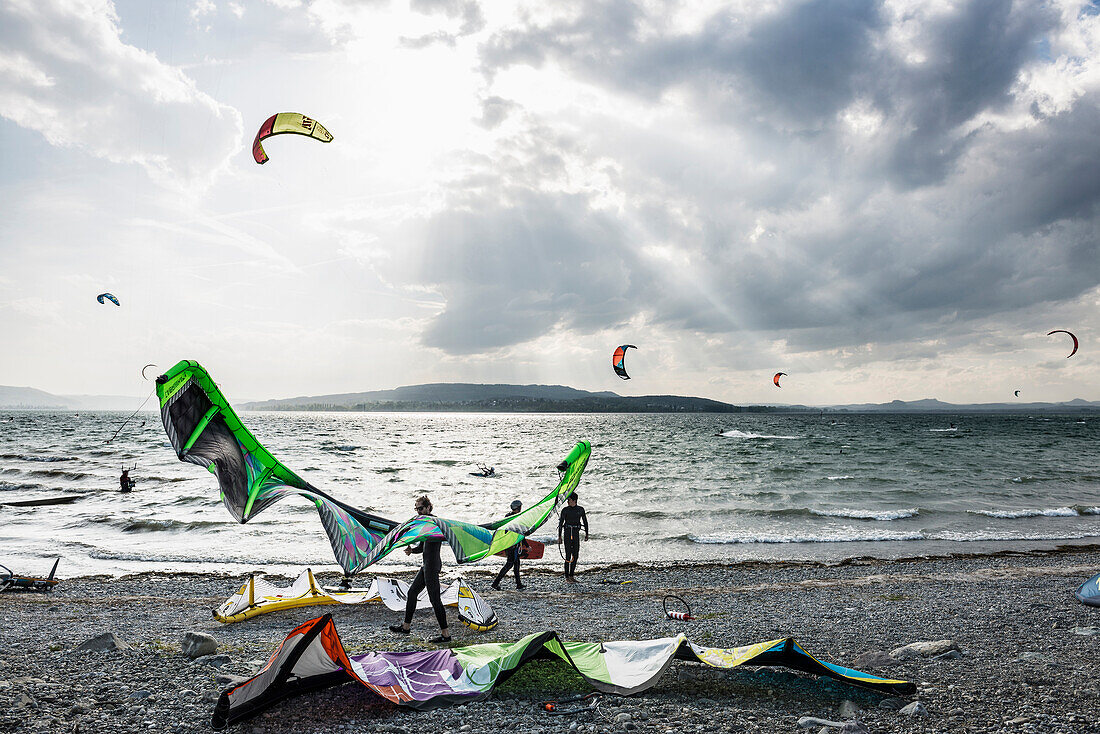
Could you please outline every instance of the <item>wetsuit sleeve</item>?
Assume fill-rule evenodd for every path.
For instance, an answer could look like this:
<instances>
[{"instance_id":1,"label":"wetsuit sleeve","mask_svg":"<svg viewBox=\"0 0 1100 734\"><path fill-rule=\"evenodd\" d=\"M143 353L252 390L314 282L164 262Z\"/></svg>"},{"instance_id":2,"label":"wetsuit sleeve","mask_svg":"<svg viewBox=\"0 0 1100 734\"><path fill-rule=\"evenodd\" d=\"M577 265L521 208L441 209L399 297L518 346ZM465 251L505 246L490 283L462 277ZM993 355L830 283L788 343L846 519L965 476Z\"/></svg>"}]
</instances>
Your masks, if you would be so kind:
<instances>
[{"instance_id":1,"label":"wetsuit sleeve","mask_svg":"<svg viewBox=\"0 0 1100 734\"><path fill-rule=\"evenodd\" d=\"M583 508L579 508L580 510L580 516L583 523L586 537L588 536L589 532L587 517L585 512Z\"/></svg>"},{"instance_id":2,"label":"wetsuit sleeve","mask_svg":"<svg viewBox=\"0 0 1100 734\"><path fill-rule=\"evenodd\" d=\"M409 552L413 554L420 554L424 552L424 543L422 542L412 545L408 546Z\"/></svg>"},{"instance_id":3,"label":"wetsuit sleeve","mask_svg":"<svg viewBox=\"0 0 1100 734\"><path fill-rule=\"evenodd\" d=\"M567 508L559 513L559 518L558 531L559 537L562 533L565 521L565 517Z\"/></svg>"}]
</instances>

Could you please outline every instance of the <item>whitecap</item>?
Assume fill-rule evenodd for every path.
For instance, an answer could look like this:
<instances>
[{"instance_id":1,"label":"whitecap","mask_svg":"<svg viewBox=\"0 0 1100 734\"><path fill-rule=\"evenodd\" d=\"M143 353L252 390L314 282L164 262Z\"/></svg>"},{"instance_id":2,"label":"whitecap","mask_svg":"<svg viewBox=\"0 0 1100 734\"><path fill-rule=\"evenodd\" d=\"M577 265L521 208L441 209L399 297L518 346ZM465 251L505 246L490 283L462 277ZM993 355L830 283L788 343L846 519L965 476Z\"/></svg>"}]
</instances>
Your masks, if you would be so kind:
<instances>
[{"instance_id":1,"label":"whitecap","mask_svg":"<svg viewBox=\"0 0 1100 734\"><path fill-rule=\"evenodd\" d=\"M1051 517L1075 517L1079 515L1078 511L1072 507L1065 506L1057 508L1033 509L1001 510L967 510L973 514L977 514L1000 519L1017 519L1021 518L1046 516Z\"/></svg>"},{"instance_id":2,"label":"whitecap","mask_svg":"<svg viewBox=\"0 0 1100 734\"><path fill-rule=\"evenodd\" d=\"M720 433L719 436L730 438L753 439L799 439L803 438L802 436L786 435L777 435L757 434L748 432L744 432L736 429L731 430Z\"/></svg>"},{"instance_id":3,"label":"whitecap","mask_svg":"<svg viewBox=\"0 0 1100 734\"><path fill-rule=\"evenodd\" d=\"M810 509L811 514L827 517L889 521L913 517L919 515L919 508L915 507L897 510L864 510L848 508L821 510Z\"/></svg>"}]
</instances>

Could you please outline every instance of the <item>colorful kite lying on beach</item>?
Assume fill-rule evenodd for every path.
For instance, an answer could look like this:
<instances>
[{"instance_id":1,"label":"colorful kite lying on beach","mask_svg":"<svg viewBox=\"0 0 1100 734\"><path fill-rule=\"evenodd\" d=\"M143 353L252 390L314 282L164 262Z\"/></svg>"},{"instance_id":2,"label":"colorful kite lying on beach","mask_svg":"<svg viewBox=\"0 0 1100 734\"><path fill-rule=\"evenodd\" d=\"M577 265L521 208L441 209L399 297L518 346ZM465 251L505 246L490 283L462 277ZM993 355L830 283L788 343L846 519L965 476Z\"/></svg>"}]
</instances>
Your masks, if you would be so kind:
<instances>
[{"instance_id":1,"label":"colorful kite lying on beach","mask_svg":"<svg viewBox=\"0 0 1100 734\"><path fill-rule=\"evenodd\" d=\"M273 136L285 134L292 134L308 136L326 143L331 142L333 137L326 128L316 121L299 113L279 113L268 118L261 126L255 137L252 150L255 162L259 164L265 164L269 159L262 145L263 141Z\"/></svg>"},{"instance_id":2,"label":"colorful kite lying on beach","mask_svg":"<svg viewBox=\"0 0 1100 734\"><path fill-rule=\"evenodd\" d=\"M1100 607L1100 574L1097 574L1079 587L1075 593L1075 597L1084 604L1097 607Z\"/></svg>"},{"instance_id":3,"label":"colorful kite lying on beach","mask_svg":"<svg viewBox=\"0 0 1100 734\"><path fill-rule=\"evenodd\" d=\"M410 584L404 581L381 577L372 579L370 587L362 590L338 590L319 587L310 569L306 569L289 587L279 587L253 575L229 598L213 612L215 619L225 624L239 622L261 614L304 606L338 604L357 604L381 601L389 610L404 612ZM466 626L479 632L492 630L499 621L490 606L460 578L440 593L443 606L457 606L459 619ZM429 609L431 605L426 589L417 598L417 609Z\"/></svg>"},{"instance_id":4,"label":"colorful kite lying on beach","mask_svg":"<svg viewBox=\"0 0 1100 734\"><path fill-rule=\"evenodd\" d=\"M348 656L329 614L297 626L275 650L262 670L254 677L222 693L213 714L212 727L218 730L256 715L277 702L296 693L356 681L394 703L421 710L482 700L490 696L495 685L531 659L556 657L573 667L593 688L605 693L632 695L655 685L675 659L699 662L714 668L731 669L740 666L781 666L893 695L907 695L917 690L912 682L882 678L822 661L806 652L793 638L777 639L737 648L705 648L692 643L685 635L644 641L564 642L554 631L536 632L513 643L489 643L446 649L399 652L369 652Z\"/></svg>"},{"instance_id":5,"label":"colorful kite lying on beach","mask_svg":"<svg viewBox=\"0 0 1100 734\"><path fill-rule=\"evenodd\" d=\"M475 561L512 547L541 526L566 500L577 487L592 450L588 441L577 442L560 467L561 477L556 487L521 513L480 524L420 515L400 523L348 506L309 484L273 457L247 430L205 369L195 361L181 361L155 381L165 430L179 459L205 467L217 477L224 505L238 522L244 523L283 497L297 493L315 504L338 563L348 575L359 572L396 549L428 540L446 540L459 564Z\"/></svg>"}]
</instances>

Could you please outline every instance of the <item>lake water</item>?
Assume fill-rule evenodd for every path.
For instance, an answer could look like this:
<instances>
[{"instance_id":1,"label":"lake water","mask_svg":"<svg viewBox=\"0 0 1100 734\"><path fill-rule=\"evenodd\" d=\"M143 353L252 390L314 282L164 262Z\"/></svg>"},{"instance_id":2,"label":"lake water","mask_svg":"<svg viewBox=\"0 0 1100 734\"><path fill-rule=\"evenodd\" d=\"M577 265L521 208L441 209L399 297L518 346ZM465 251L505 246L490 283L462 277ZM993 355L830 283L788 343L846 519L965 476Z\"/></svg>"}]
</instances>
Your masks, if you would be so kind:
<instances>
[{"instance_id":1,"label":"lake water","mask_svg":"<svg viewBox=\"0 0 1100 734\"><path fill-rule=\"evenodd\" d=\"M242 413L242 420L277 457L314 485L348 503L399 521L409 517L414 497L427 492L441 517L483 522L503 515L514 498L532 502L557 484L556 466L579 438L593 442L593 454L578 491L591 523L591 541L582 546L581 563L764 559L836 559L855 556L887 557L1040 548L1100 539L1100 420L1068 415L599 415L323 413ZM109 444L105 443L126 416L120 413L0 411L0 502L77 495L71 504L25 508L0 506L0 562L26 573L45 571L54 557L62 556L61 574L149 570L298 571L307 564L316 570L338 570L313 506L298 498L282 500L245 525L235 523L220 502L215 478L199 467L176 460L156 413L142 413ZM122 466L135 466L136 490L128 495L117 491ZM495 465L498 476L487 480L469 476L477 461ZM409 565L400 552L374 567L382 572ZM556 536L556 516L533 537L548 541ZM558 549L552 546L543 563L558 563ZM476 565L495 568L500 558Z\"/></svg>"}]
</instances>

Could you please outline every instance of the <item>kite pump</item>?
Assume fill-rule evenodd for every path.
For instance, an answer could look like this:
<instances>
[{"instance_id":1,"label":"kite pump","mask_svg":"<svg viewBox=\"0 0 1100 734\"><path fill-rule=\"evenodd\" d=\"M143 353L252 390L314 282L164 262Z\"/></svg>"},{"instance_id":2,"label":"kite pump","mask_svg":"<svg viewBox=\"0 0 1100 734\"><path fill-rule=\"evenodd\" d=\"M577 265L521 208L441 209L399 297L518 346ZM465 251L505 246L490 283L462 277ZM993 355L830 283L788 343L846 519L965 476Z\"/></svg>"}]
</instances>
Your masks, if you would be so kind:
<instances>
[{"instance_id":1,"label":"kite pump","mask_svg":"<svg viewBox=\"0 0 1100 734\"><path fill-rule=\"evenodd\" d=\"M686 601L680 596L670 594L665 596L662 602L665 615L667 619L686 621L694 620L697 618L692 616L690 607ZM680 611L670 610L668 604L669 600L677 601L684 606L685 611Z\"/></svg>"}]
</instances>

